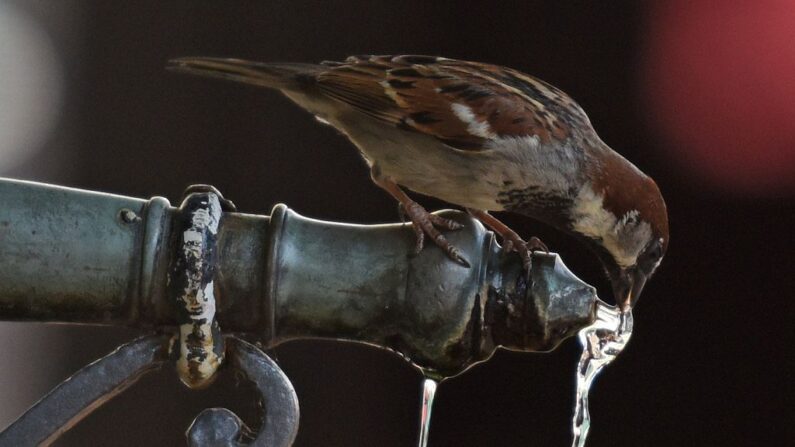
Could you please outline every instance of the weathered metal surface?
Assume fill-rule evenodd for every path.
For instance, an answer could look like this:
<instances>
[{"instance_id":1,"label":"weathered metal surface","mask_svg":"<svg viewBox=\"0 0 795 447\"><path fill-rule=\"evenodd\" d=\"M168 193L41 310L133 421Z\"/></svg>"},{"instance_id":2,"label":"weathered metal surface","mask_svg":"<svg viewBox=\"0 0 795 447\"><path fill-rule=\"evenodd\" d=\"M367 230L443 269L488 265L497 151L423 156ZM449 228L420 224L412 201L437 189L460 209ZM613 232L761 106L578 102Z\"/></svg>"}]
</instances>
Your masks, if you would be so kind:
<instances>
[{"instance_id":1,"label":"weathered metal surface","mask_svg":"<svg viewBox=\"0 0 795 447\"><path fill-rule=\"evenodd\" d=\"M127 317L128 324L144 326L160 326L171 322L174 307L169 295L164 280L167 276L170 260L170 252L171 228L175 210L165 198L159 197L154 197L145 204L143 218L138 235L141 245L140 254L140 270L134 274L138 284L134 289L134 293L127 297L129 313Z\"/></svg>"},{"instance_id":2,"label":"weathered metal surface","mask_svg":"<svg viewBox=\"0 0 795 447\"><path fill-rule=\"evenodd\" d=\"M274 231L274 250L269 261L274 271L269 294L275 310L274 343L310 336L354 340L387 348L402 354L420 367L449 374L464 368L473 354L477 357L480 350L475 328L481 325L480 321L471 322L473 313L478 314L486 299L485 279L493 238L477 221L462 213L448 212L445 216L464 223L464 229L446 234L451 243L455 244L472 264L471 269L449 261L441 250L430 247L417 256L413 256L414 234L407 225L353 226L307 219L283 207L277 207L272 214L272 225L281 231Z\"/></svg>"},{"instance_id":3,"label":"weathered metal surface","mask_svg":"<svg viewBox=\"0 0 795 447\"><path fill-rule=\"evenodd\" d=\"M590 324L594 317L596 294L595 289L578 278L570 271L556 254L535 252L532 256L531 282L527 285L521 278L489 288L489 297L485 311L485 319L491 331L491 339L496 344L508 349L520 351L549 351L553 349L565 339L576 334L579 329Z\"/></svg>"},{"instance_id":4,"label":"weathered metal surface","mask_svg":"<svg viewBox=\"0 0 795 447\"><path fill-rule=\"evenodd\" d=\"M225 213L222 227L219 234L217 247L218 259L216 288L218 292L217 307L221 325L226 330L241 332L257 333L257 337L263 340L271 340L272 318L273 313L265 290L271 282L267 270L267 251L273 247L270 241L273 233L269 216L262 216L238 213Z\"/></svg>"},{"instance_id":5,"label":"weathered metal surface","mask_svg":"<svg viewBox=\"0 0 795 447\"><path fill-rule=\"evenodd\" d=\"M18 447L48 445L94 410L131 385L145 373L162 365L168 359L168 348L171 336L165 335L157 335L144 337L121 346L110 354L86 366L55 388L0 434L0 445Z\"/></svg>"},{"instance_id":6,"label":"weathered metal surface","mask_svg":"<svg viewBox=\"0 0 795 447\"><path fill-rule=\"evenodd\" d=\"M177 245L173 265L169 277L170 289L175 299L177 321L179 325L177 371L182 382L190 388L204 388L213 381L217 370L224 358L224 347L216 315L216 301L215 278L217 261L216 248L217 237L222 218L221 202L216 192L193 192L186 197L178 212L175 228Z\"/></svg>"},{"instance_id":7,"label":"weathered metal surface","mask_svg":"<svg viewBox=\"0 0 795 447\"><path fill-rule=\"evenodd\" d=\"M134 276L139 269L142 258L140 253L142 220L129 217L142 215L147 201L132 198L12 180L1 180L0 185L0 319L11 320L102 322L128 318L130 297L137 294L138 278Z\"/></svg>"},{"instance_id":8,"label":"weathered metal surface","mask_svg":"<svg viewBox=\"0 0 795 447\"><path fill-rule=\"evenodd\" d=\"M264 409L261 416L259 433L252 432L233 412L222 408L205 409L194 421L187 433L189 444L193 447L239 446L248 445L259 447L286 447L292 445L298 431L299 411L297 396L289 380L276 363L255 346L237 338L227 337L227 355L229 364L257 386Z\"/></svg>"},{"instance_id":9,"label":"weathered metal surface","mask_svg":"<svg viewBox=\"0 0 795 447\"><path fill-rule=\"evenodd\" d=\"M213 314L223 331L247 333L269 347L298 338L334 338L370 344L399 353L427 375L440 381L490 357L499 346L525 351L547 351L595 320L596 290L575 277L555 254L534 253L529 280L518 255L504 254L491 233L465 213L446 211L442 214L463 224L465 229L446 234L472 265L468 268L452 262L434 245L414 256L414 234L406 224L354 225L308 219L279 204L270 217L239 214L214 189L195 191L179 210L158 196L148 201L0 178L0 320L27 320L156 327L180 332L186 343L179 349L183 382L200 386L209 383L223 353L235 352L234 364L259 385L266 402L277 403L266 411L264 433L269 433L268 413L278 418L281 427L265 437L277 445L290 445L297 426L297 405L289 381L263 353L239 341L225 351ZM122 390L123 375L133 376L139 364L122 356L133 351L126 348L93 364L54 390L53 396L74 396L76 383L98 375L118 361L122 371L112 376L116 382L99 380L96 392L75 401L74 408L100 404L104 395ZM195 445L242 445L247 430L237 418L222 410L213 410L198 419L190 435ZM54 411L48 397L11 427L25 427ZM75 423L79 419L71 409L53 417L53 427ZM155 362L154 354L137 354L145 361Z\"/></svg>"},{"instance_id":10,"label":"weathered metal surface","mask_svg":"<svg viewBox=\"0 0 795 447\"><path fill-rule=\"evenodd\" d=\"M490 357L499 344L522 350L548 350L591 321L595 290L572 275L554 254L534 253L532 261L540 267L532 271L533 287L528 289L519 256L503 254L492 233L485 230L478 221L463 213L448 211L441 214L464 224L464 229L446 235L472 263L471 269L449 261L441 250L429 249L416 256L412 256L413 234L405 225L347 225L304 218L282 206L277 206L271 216L272 249L268 261L271 271L268 301L274 305L274 345L294 338L323 337L364 342L398 352L428 374L444 377L457 374L473 364Z\"/></svg>"},{"instance_id":11,"label":"weathered metal surface","mask_svg":"<svg viewBox=\"0 0 795 447\"><path fill-rule=\"evenodd\" d=\"M297 338L320 337L353 340L397 351L428 372L443 376L455 375L474 363L489 357L498 346L531 351L548 350L594 320L595 290L572 275L554 254L535 253L531 288L525 282L519 257L502 253L492 234L466 214L447 211L446 215L463 223L465 229L447 234L473 265L469 269L448 261L433 245L414 257L412 230L405 225L350 225L304 218L279 204L270 217L224 212L217 229L213 282L218 320L224 331L249 333L269 346ZM0 181L0 198L10 206L0 208L0 264L10 266L15 275L0 267L0 320L34 319L52 321L158 326L179 324L177 308L168 297L167 271L178 255L183 231L175 229L181 213L159 198L144 201L24 182ZM78 265L102 267L107 277L65 262L66 258L82 260ZM56 232L69 221L76 229ZM28 229L47 228L46 237Z\"/></svg>"},{"instance_id":12,"label":"weathered metal surface","mask_svg":"<svg viewBox=\"0 0 795 447\"><path fill-rule=\"evenodd\" d=\"M49 445L93 411L135 383L143 374L158 369L169 360L169 351L173 341L171 335L150 335L123 345L108 355L88 365L60 384L0 434L0 446L19 447ZM298 429L299 413L297 397L291 383L274 362L255 346L234 337L227 337L229 364L257 386L263 406L260 417L260 432L256 433L247 428L233 412L222 408L206 409L196 418L186 434L190 445L194 447L247 446L287 447L292 444Z\"/></svg>"}]
</instances>

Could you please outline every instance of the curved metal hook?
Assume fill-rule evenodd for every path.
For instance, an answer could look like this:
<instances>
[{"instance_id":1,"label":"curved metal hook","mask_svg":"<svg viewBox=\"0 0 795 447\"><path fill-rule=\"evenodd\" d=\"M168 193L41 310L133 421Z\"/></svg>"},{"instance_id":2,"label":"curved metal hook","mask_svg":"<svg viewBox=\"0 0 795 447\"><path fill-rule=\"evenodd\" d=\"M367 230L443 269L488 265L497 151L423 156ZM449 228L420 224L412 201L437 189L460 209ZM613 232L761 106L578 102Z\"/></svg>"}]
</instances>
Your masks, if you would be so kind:
<instances>
[{"instance_id":1,"label":"curved metal hook","mask_svg":"<svg viewBox=\"0 0 795 447\"><path fill-rule=\"evenodd\" d=\"M93 411L132 385L144 374L158 368L167 362L172 339L170 334L146 336L121 346L106 356L86 366L57 386L0 434L0 446L19 447L49 445ZM253 345L233 337L227 337L227 353L230 358L230 364L255 383L265 404L260 433L255 438L242 421L229 410L216 408L204 410L194 421L187 434L189 445L193 447L250 446L287 447L291 445L297 433L299 416L297 396L290 382L275 362ZM243 441L254 438L250 444Z\"/></svg>"},{"instance_id":2,"label":"curved metal hook","mask_svg":"<svg viewBox=\"0 0 795 447\"><path fill-rule=\"evenodd\" d=\"M226 336L227 356L228 363L242 373L255 384L264 403L264 413L261 420L261 430L251 443L244 442L253 437L250 429L232 412L223 408L206 409L196 418L187 433L189 445L193 447L237 447L241 446L264 447L286 447L291 446L298 432L299 412L297 396L289 380L276 363L257 347L236 337Z\"/></svg>"},{"instance_id":3,"label":"curved metal hook","mask_svg":"<svg viewBox=\"0 0 795 447\"><path fill-rule=\"evenodd\" d=\"M0 446L28 446L49 445L94 410L133 384L145 373L157 368L167 361L171 335L149 335L120 346L111 353L86 366L52 390L5 430L0 435Z\"/></svg>"}]
</instances>

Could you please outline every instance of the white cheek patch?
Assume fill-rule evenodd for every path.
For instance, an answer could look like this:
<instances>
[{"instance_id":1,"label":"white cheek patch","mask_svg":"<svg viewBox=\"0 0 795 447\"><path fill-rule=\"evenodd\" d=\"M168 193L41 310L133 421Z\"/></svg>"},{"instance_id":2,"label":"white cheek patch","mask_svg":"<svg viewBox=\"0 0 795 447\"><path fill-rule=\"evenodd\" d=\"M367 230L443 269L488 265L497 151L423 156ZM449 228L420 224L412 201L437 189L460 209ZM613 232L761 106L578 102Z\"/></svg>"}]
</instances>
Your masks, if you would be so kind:
<instances>
[{"instance_id":1,"label":"white cheek patch","mask_svg":"<svg viewBox=\"0 0 795 447\"><path fill-rule=\"evenodd\" d=\"M640 253L652 238L651 226L646 222L641 220L638 210L631 210L619 218L603 206L604 196L593 191L587 184L581 188L574 202L572 213L574 230L583 235L600 240L605 249L609 251L619 265L625 268L635 264Z\"/></svg>"}]
</instances>

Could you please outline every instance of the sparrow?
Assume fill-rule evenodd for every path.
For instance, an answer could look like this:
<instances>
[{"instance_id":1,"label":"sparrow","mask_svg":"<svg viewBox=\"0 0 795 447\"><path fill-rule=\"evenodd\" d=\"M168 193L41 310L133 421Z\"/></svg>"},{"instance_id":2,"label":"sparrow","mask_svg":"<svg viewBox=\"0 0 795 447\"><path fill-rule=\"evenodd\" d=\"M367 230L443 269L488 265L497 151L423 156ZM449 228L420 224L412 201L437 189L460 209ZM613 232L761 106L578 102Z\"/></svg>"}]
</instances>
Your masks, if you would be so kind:
<instances>
[{"instance_id":1,"label":"sparrow","mask_svg":"<svg viewBox=\"0 0 795 447\"><path fill-rule=\"evenodd\" d=\"M360 152L369 167L372 180L400 203L416 234L418 251L426 236L460 264L469 265L456 247L449 243L440 230L459 230L460 224L430 213L405 193L404 188L460 206L500 236L505 250L518 252L528 270L532 250L547 249L536 237L525 240L489 212L505 211L528 216L575 236L596 253L608 276L616 302L624 312L634 306L646 282L659 265L668 247L669 235L666 205L656 183L600 139L582 108L566 93L543 81L513 69L489 64L422 55L382 56L351 56L343 62L301 63L264 63L235 59L188 57L170 60L168 69L280 90L287 97L348 137Z\"/></svg>"}]
</instances>

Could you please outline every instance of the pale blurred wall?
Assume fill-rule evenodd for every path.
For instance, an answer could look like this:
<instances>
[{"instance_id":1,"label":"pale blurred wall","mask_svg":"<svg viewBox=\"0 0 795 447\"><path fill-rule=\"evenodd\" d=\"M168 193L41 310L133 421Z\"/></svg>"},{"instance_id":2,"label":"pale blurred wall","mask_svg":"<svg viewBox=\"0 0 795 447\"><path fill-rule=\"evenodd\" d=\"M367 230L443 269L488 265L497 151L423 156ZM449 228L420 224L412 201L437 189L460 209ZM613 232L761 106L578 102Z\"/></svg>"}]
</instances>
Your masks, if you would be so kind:
<instances>
[{"instance_id":1,"label":"pale blurred wall","mask_svg":"<svg viewBox=\"0 0 795 447\"><path fill-rule=\"evenodd\" d=\"M20 178L56 183L68 183L74 171L69 169L74 146L77 142L73 102L69 101L68 79L79 74L81 27L79 2L68 0L51 1L41 0L0 0L0 176ZM65 328L35 324L0 323L0 397L0 427L5 427L32 403L49 391L53 382L69 374L72 368L62 362L69 353L63 338Z\"/></svg>"}]
</instances>

